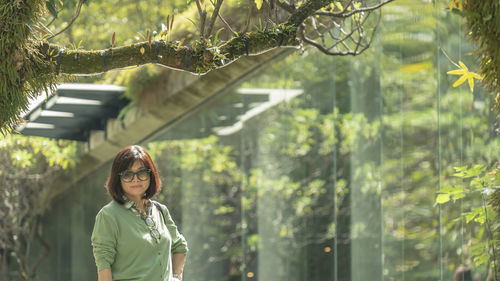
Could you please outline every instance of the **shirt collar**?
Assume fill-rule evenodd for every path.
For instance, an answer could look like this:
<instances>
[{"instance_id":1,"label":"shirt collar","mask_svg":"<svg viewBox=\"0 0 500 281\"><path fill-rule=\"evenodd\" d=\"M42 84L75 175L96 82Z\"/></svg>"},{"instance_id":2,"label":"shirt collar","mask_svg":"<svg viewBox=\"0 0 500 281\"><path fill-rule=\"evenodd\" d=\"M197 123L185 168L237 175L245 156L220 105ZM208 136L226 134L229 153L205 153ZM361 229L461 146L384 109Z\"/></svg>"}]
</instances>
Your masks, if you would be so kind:
<instances>
[{"instance_id":1,"label":"shirt collar","mask_svg":"<svg viewBox=\"0 0 500 281\"><path fill-rule=\"evenodd\" d=\"M122 198L124 201L124 205L123 205L125 208L130 210L138 216L149 216L147 215L151 214L151 205L152 205L150 200L146 200L145 205L146 214L140 214L142 213L135 202L129 199L124 194Z\"/></svg>"}]
</instances>

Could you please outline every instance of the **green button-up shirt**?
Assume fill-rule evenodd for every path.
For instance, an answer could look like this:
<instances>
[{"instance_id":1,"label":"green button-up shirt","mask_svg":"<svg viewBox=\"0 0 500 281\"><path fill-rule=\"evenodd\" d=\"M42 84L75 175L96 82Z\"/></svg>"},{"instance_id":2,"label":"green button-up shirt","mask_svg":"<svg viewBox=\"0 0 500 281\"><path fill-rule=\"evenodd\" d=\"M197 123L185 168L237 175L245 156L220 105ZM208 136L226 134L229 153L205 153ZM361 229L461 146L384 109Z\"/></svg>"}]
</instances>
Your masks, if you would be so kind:
<instances>
[{"instance_id":1,"label":"green button-up shirt","mask_svg":"<svg viewBox=\"0 0 500 281\"><path fill-rule=\"evenodd\" d=\"M179 232L168 211L166 206L158 203L162 209L166 223L157 207L153 203L150 212L160 234L159 242L150 235L150 229L142 218L131 211L130 204L122 205L113 200L101 209L97 215L91 239L92 243L94 256L98 271L107 268L111 269L113 280L148 281L172 281L172 253L187 253L188 249L186 240Z\"/></svg>"}]
</instances>

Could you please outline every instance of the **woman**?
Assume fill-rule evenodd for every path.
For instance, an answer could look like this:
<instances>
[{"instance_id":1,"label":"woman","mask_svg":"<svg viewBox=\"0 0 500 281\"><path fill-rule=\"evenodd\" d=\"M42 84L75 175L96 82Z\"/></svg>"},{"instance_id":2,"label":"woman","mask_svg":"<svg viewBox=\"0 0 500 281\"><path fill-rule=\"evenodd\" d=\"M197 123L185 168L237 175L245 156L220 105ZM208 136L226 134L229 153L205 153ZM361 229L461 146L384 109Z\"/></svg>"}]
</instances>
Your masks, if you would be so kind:
<instances>
[{"instance_id":1,"label":"woman","mask_svg":"<svg viewBox=\"0 0 500 281\"><path fill-rule=\"evenodd\" d=\"M101 209L97 215L91 240L98 273L98 281L126 280L141 281L181 281L184 266L188 249L186 241L178 231L176 226L171 217L166 206L150 199L161 190L161 184L157 170L150 156L142 147L134 145L122 149L116 156L113 162L110 175L106 183L106 187L113 200Z\"/></svg>"},{"instance_id":2,"label":"woman","mask_svg":"<svg viewBox=\"0 0 500 281\"><path fill-rule=\"evenodd\" d=\"M468 266L460 265L455 272L453 281L472 281L472 277L470 268L466 267Z\"/></svg>"}]
</instances>

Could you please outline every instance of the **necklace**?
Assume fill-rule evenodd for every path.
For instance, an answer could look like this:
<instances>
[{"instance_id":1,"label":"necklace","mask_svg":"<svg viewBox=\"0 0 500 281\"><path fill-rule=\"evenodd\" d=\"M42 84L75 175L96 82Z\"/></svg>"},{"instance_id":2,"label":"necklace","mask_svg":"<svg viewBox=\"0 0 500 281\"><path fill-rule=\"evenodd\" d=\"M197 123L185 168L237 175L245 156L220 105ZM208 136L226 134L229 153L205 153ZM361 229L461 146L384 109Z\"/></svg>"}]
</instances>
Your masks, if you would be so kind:
<instances>
[{"instance_id":1,"label":"necklace","mask_svg":"<svg viewBox=\"0 0 500 281\"><path fill-rule=\"evenodd\" d=\"M152 216L152 204L150 200L145 201L144 207L144 211L139 208L138 207L136 203L130 200L127 199L129 198L124 198L126 203L125 202L125 207L131 210L134 214L142 219L145 223L148 228L149 228L151 237L158 243L159 243L161 237L156 225L156 224Z\"/></svg>"}]
</instances>

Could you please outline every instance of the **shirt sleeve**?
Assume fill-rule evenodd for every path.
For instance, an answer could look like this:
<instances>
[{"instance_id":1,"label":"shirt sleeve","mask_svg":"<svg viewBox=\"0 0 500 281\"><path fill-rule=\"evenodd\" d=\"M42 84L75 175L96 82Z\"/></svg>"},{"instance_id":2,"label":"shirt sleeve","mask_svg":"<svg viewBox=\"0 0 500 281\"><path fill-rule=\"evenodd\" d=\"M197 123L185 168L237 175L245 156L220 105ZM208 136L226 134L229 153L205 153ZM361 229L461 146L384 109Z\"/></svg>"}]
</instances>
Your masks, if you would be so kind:
<instances>
[{"instance_id":1,"label":"shirt sleeve","mask_svg":"<svg viewBox=\"0 0 500 281\"><path fill-rule=\"evenodd\" d=\"M178 230L166 206L162 206L162 210L164 211L167 227L169 231L172 238L172 246L171 251L173 254L178 253L186 253L189 251L186 239L184 237Z\"/></svg>"},{"instance_id":2,"label":"shirt sleeve","mask_svg":"<svg viewBox=\"0 0 500 281\"><path fill-rule=\"evenodd\" d=\"M93 252L98 272L102 270L102 269L111 268L111 266L114 262L116 253L117 237L118 230L116 222L111 216L102 210L96 216L95 223L91 239L93 250Z\"/></svg>"}]
</instances>

